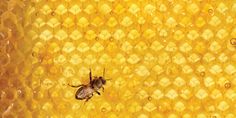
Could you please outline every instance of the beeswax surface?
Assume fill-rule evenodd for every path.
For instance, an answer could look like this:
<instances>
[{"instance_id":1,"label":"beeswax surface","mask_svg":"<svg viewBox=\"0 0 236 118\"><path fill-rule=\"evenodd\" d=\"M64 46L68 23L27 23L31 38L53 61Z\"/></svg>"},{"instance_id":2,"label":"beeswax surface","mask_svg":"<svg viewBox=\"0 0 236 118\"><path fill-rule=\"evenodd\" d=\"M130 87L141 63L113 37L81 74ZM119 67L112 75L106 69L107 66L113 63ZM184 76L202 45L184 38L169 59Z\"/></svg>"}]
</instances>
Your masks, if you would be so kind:
<instances>
[{"instance_id":1,"label":"beeswax surface","mask_svg":"<svg viewBox=\"0 0 236 118\"><path fill-rule=\"evenodd\" d=\"M0 0L0 7L0 117L5 118L236 118L236 0ZM100 96L96 94L86 103L75 99L76 88L71 88L68 84L76 86L89 83L89 71L90 67L94 76L102 76L105 67L105 79L110 79L104 87L105 89Z\"/></svg>"}]
</instances>

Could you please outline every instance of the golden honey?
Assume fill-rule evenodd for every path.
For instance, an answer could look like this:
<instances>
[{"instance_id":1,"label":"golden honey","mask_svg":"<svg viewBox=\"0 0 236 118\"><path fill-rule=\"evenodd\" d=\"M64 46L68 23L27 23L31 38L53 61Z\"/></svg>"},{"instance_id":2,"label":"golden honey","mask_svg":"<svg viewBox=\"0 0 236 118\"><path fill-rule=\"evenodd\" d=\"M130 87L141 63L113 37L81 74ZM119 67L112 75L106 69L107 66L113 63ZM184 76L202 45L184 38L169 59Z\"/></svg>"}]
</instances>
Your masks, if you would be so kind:
<instances>
[{"instance_id":1,"label":"golden honey","mask_svg":"<svg viewBox=\"0 0 236 118\"><path fill-rule=\"evenodd\" d=\"M120 0L1 0L0 7L0 117L5 118L117 118L236 118L236 26L236 0ZM96 94L87 102L76 100L75 95L76 89L67 85L74 85L85 84L89 82L89 71L90 67L94 76L102 76L103 69L106 69L105 78L110 79L105 86L105 91L100 96Z\"/></svg>"}]
</instances>

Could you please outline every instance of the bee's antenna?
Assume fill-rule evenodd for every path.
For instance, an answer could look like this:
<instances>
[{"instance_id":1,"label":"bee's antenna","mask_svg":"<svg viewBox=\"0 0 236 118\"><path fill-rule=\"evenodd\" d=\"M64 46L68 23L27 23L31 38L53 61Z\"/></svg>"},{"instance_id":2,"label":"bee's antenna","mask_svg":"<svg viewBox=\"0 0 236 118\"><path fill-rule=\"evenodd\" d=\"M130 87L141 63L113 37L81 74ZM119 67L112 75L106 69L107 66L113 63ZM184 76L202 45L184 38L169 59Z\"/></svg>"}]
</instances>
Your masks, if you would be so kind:
<instances>
[{"instance_id":1,"label":"bee's antenna","mask_svg":"<svg viewBox=\"0 0 236 118\"><path fill-rule=\"evenodd\" d=\"M105 69L104 67L103 74L103 78L105 78Z\"/></svg>"},{"instance_id":2,"label":"bee's antenna","mask_svg":"<svg viewBox=\"0 0 236 118\"><path fill-rule=\"evenodd\" d=\"M104 79L107 81L113 80L111 78L109 79Z\"/></svg>"}]
</instances>

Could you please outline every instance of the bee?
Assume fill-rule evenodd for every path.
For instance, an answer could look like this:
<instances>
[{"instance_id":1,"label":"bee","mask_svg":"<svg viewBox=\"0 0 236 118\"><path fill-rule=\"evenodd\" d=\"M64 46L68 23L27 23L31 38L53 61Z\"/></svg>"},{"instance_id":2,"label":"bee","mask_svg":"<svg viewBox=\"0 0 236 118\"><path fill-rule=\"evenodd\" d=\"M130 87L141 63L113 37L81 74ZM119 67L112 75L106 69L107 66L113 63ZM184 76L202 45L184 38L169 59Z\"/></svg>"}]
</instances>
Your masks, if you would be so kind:
<instances>
[{"instance_id":1,"label":"bee","mask_svg":"<svg viewBox=\"0 0 236 118\"><path fill-rule=\"evenodd\" d=\"M80 87L79 88L76 92L75 94L75 98L78 100L84 100L85 98L85 102L86 102L92 98L94 93L98 93L96 94L101 95L99 91L99 89L102 89L104 93L104 87L102 86L106 84L106 79L104 77L105 73L105 69L104 67L103 76L92 76L92 73L90 68L89 78L90 82L87 84L83 84L75 86L68 84L68 85L72 87L76 88Z\"/></svg>"}]
</instances>

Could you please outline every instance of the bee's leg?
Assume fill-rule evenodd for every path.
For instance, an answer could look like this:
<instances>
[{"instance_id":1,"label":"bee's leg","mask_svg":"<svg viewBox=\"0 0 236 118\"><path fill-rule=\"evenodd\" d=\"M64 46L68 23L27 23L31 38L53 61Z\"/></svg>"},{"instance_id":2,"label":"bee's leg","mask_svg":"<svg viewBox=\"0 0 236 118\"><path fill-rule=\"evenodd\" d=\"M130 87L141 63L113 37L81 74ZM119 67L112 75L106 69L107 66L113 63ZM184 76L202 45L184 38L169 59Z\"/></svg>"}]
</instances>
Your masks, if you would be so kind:
<instances>
[{"instance_id":1,"label":"bee's leg","mask_svg":"<svg viewBox=\"0 0 236 118\"><path fill-rule=\"evenodd\" d=\"M88 97L85 101L85 103L89 101L90 98L91 100L91 96L89 99Z\"/></svg>"},{"instance_id":2,"label":"bee's leg","mask_svg":"<svg viewBox=\"0 0 236 118\"><path fill-rule=\"evenodd\" d=\"M86 102L92 98L93 94L90 95L92 96L87 97L85 101Z\"/></svg>"},{"instance_id":3,"label":"bee's leg","mask_svg":"<svg viewBox=\"0 0 236 118\"><path fill-rule=\"evenodd\" d=\"M104 92L104 87L102 87L102 91Z\"/></svg>"},{"instance_id":4,"label":"bee's leg","mask_svg":"<svg viewBox=\"0 0 236 118\"><path fill-rule=\"evenodd\" d=\"M86 86L82 84L80 85L71 85L69 84L67 85L75 88L82 86Z\"/></svg>"},{"instance_id":5,"label":"bee's leg","mask_svg":"<svg viewBox=\"0 0 236 118\"><path fill-rule=\"evenodd\" d=\"M100 95L100 92L96 91L97 94Z\"/></svg>"}]
</instances>

